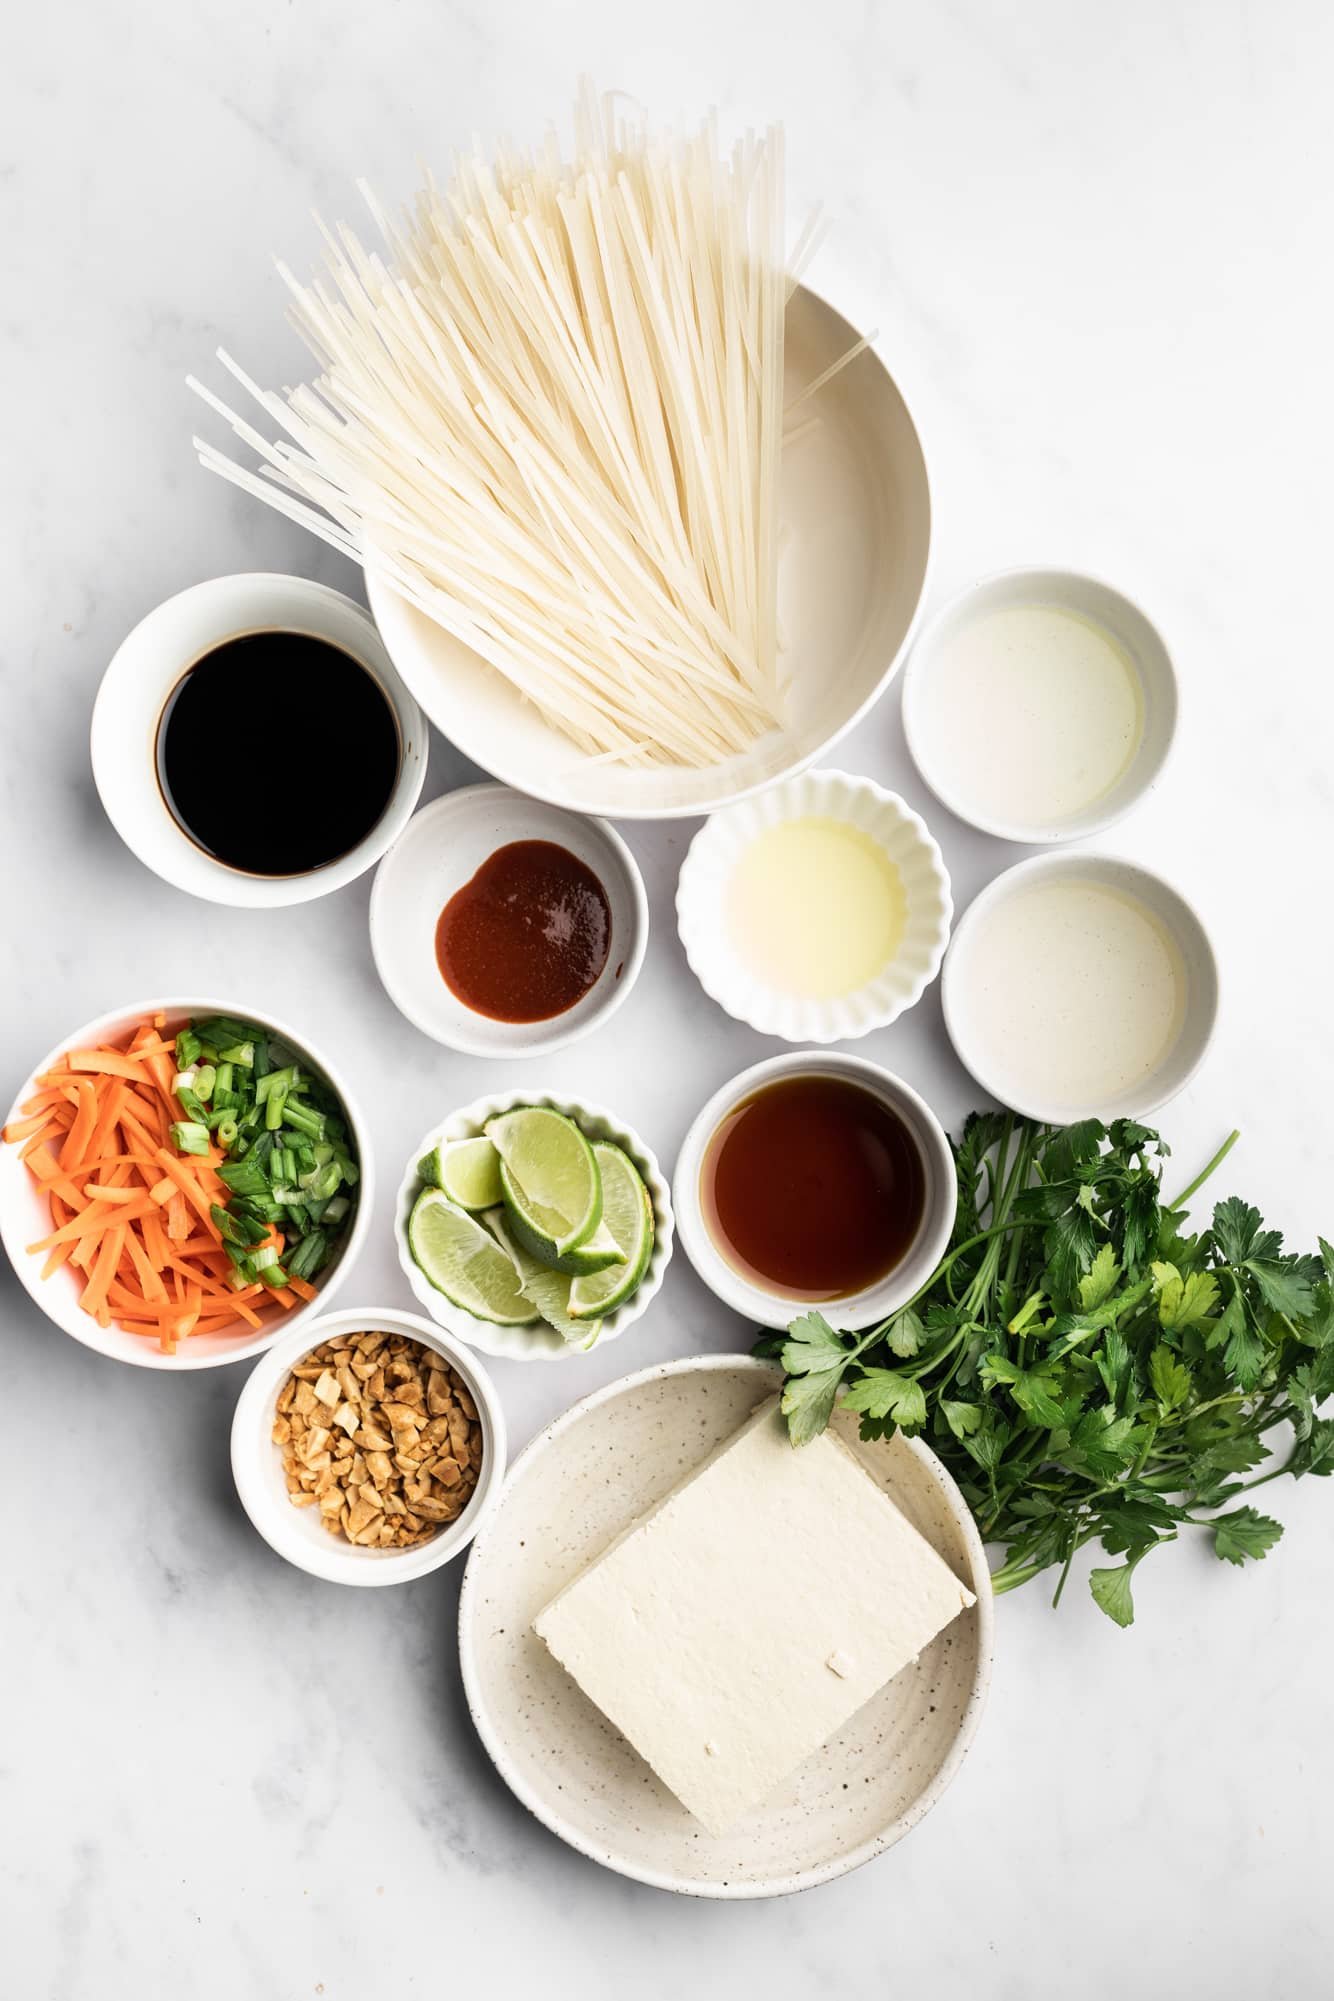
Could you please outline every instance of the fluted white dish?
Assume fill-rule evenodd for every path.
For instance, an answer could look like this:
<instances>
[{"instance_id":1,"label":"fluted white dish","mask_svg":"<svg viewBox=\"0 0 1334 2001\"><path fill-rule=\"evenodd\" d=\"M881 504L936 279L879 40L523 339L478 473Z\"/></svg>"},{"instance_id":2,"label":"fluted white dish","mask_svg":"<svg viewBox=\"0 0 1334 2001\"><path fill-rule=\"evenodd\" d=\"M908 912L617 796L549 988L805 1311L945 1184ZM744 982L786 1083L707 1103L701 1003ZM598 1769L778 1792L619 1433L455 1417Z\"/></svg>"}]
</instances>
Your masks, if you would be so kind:
<instances>
[{"instance_id":1,"label":"fluted white dish","mask_svg":"<svg viewBox=\"0 0 1334 2001\"><path fill-rule=\"evenodd\" d=\"M408 1241L408 1220L423 1184L417 1170L420 1159L438 1143L481 1136L487 1121L517 1107L548 1107L572 1119L590 1141L607 1140L625 1151L646 1185L654 1211L654 1240L649 1263L640 1285L627 1301L596 1323L596 1348L616 1338L644 1314L659 1290L674 1247L674 1216L671 1193L655 1155L635 1131L601 1106L586 1100L573 1101L538 1092L517 1090L477 1099L430 1128L414 1149L399 1189L395 1209L395 1232L400 1266L417 1300L438 1324L473 1348L490 1355L519 1360L560 1361L586 1352L540 1319L526 1326L506 1326L480 1319L457 1306L431 1284L413 1258Z\"/></svg>"},{"instance_id":2,"label":"fluted white dish","mask_svg":"<svg viewBox=\"0 0 1334 2001\"><path fill-rule=\"evenodd\" d=\"M897 795L866 779L833 770L802 774L713 815L695 836L680 873L676 903L679 933L690 966L707 993L729 1014L762 1032L799 1044L852 1040L890 1023L915 1004L938 974L948 942L953 911L950 881L940 850L922 819ZM727 908L732 878L741 858L758 837L774 827L807 818L833 821L865 833L894 865L902 883L906 906L904 933L894 956L869 983L845 995L814 998L782 992L762 980L742 959L729 926Z\"/></svg>"}]
</instances>

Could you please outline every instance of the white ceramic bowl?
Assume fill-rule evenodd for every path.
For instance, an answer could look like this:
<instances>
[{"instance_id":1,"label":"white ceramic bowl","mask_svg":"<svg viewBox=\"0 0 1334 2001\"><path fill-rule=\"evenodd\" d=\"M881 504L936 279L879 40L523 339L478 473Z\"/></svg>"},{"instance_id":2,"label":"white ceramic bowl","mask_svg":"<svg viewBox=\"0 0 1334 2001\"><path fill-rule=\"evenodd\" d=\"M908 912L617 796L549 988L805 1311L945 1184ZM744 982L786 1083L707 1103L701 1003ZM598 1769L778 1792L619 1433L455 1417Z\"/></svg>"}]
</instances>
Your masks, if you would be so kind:
<instances>
[{"instance_id":1,"label":"white ceramic bowl","mask_svg":"<svg viewBox=\"0 0 1334 2001\"><path fill-rule=\"evenodd\" d=\"M788 1076L831 1076L856 1085L882 1099L902 1118L919 1147L925 1180L923 1211L917 1234L901 1262L883 1280L848 1297L818 1304L830 1321L846 1329L867 1326L894 1312L930 1277L949 1242L957 1204L957 1178L948 1137L928 1105L908 1084L887 1070L860 1057L815 1048L781 1055L756 1064L732 1079L709 1099L686 1132L673 1177L673 1201L681 1243L699 1277L724 1303L751 1320L772 1328L785 1326L811 1302L759 1286L737 1271L714 1242L706 1224L700 1186L702 1166L711 1140L729 1111L765 1086Z\"/></svg>"},{"instance_id":2,"label":"white ceramic bowl","mask_svg":"<svg viewBox=\"0 0 1334 2001\"><path fill-rule=\"evenodd\" d=\"M660 1289L673 1249L674 1217L671 1194L654 1153L633 1130L603 1108L586 1100L574 1101L539 1092L517 1090L478 1099L432 1127L413 1150L395 1202L395 1228L399 1263L417 1300L440 1326L468 1345L489 1355L520 1360L560 1361L587 1351L566 1343L556 1331L541 1321L514 1328L480 1320L455 1305L431 1285L413 1259L407 1241L408 1218L422 1186L416 1164L438 1142L479 1136L488 1120L518 1106L547 1106L572 1118L590 1140L605 1139L623 1148L643 1178L653 1206L655 1232L650 1261L641 1284L628 1301L601 1320L596 1346L603 1347L643 1316Z\"/></svg>"},{"instance_id":3,"label":"white ceramic bowl","mask_svg":"<svg viewBox=\"0 0 1334 2001\"><path fill-rule=\"evenodd\" d=\"M106 670L94 705L91 733L92 768L101 800L118 834L146 866L177 887L210 901L243 907L270 908L311 901L351 881L375 863L409 820L426 776L427 730L420 712L395 671L371 619L352 600L319 583L283 574L251 573L216 578L187 589L156 607L123 641ZM393 709L400 742L400 767L388 804L376 825L353 850L320 868L287 877L257 877L218 862L192 841L168 809L157 776L157 731L168 698L189 667L225 641L253 632L277 629L315 635L348 652L373 676Z\"/></svg>"},{"instance_id":4,"label":"white ceramic bowl","mask_svg":"<svg viewBox=\"0 0 1334 2001\"><path fill-rule=\"evenodd\" d=\"M317 1300L293 1307L256 1332L239 1321L237 1333L191 1335L173 1355L164 1353L151 1339L127 1332L114 1324L104 1330L77 1302L84 1279L65 1265L45 1281L41 1275L43 1257L29 1253L27 1245L48 1235L51 1227L47 1203L19 1156L19 1146L0 1143L0 1237L22 1284L43 1313L66 1333L96 1352L133 1365L177 1373L216 1367L247 1359L266 1349L288 1330L302 1330L326 1309L369 1234L374 1196L374 1177L367 1122L341 1075L310 1041L266 1010L231 1000L172 998L148 1000L101 1015L59 1040L22 1084L5 1122L20 1117L19 1107L36 1090L36 1080L68 1051L119 1039L143 1019L161 1013L170 1031L195 1018L224 1013L264 1028L323 1078L340 1099L357 1148L360 1176L352 1222L331 1264L316 1278Z\"/></svg>"},{"instance_id":5,"label":"white ceramic bowl","mask_svg":"<svg viewBox=\"0 0 1334 2001\"><path fill-rule=\"evenodd\" d=\"M729 1835L711 1837L677 1802L531 1631L534 1616L621 1532L655 1504L778 1387L777 1371L752 1357L725 1354L671 1361L612 1382L563 1413L519 1455L495 1510L470 1554L460 1599L459 1642L464 1689L482 1743L516 1797L554 1834L597 1863L657 1888L729 1901L783 1895L829 1881L882 1854L923 1818L955 1778L980 1722L991 1674L994 1605L982 1543L963 1497L934 1454L918 1439L862 1443L855 1415L836 1410L832 1425L879 1484L973 1592L977 1600Z\"/></svg>"},{"instance_id":6,"label":"white ceramic bowl","mask_svg":"<svg viewBox=\"0 0 1334 2001\"><path fill-rule=\"evenodd\" d=\"M1039 854L1005 871L985 888L961 918L945 960L941 986L945 1023L960 1061L992 1096L1031 1118L1061 1126L1083 1118L1141 1117L1159 1108L1183 1089L1202 1063L1215 1029L1220 984L1215 957L1203 920L1177 889L1155 874L1117 858L1082 852ZM1145 907L1175 943L1186 985L1181 1020L1175 1040L1149 1072L1098 1097L1073 1096L1056 1085L1043 1085L1023 1069L1015 1037L995 1035L996 1000L981 975L977 947L985 926L1004 921L1007 907L1036 885L1093 882ZM1084 1016L1085 1000L1072 994L1071 1003ZM1040 1048L1050 1040L1043 1032L1033 1038ZM1088 1020L1088 1034L1097 1035L1097 1021Z\"/></svg>"},{"instance_id":7,"label":"white ceramic bowl","mask_svg":"<svg viewBox=\"0 0 1334 2001\"><path fill-rule=\"evenodd\" d=\"M923 821L901 798L868 780L834 770L802 774L712 816L694 837L680 873L676 903L680 936L689 964L706 992L734 1018L793 1043L822 1043L852 1039L890 1023L916 1003L939 970L948 939L952 912L950 881L939 849ZM812 817L841 822L868 835L896 867L907 899L904 935L895 956L872 981L851 993L827 998L798 997L778 990L759 978L737 951L726 911L732 878L741 857L757 836L782 823Z\"/></svg>"},{"instance_id":8,"label":"white ceramic bowl","mask_svg":"<svg viewBox=\"0 0 1334 2001\"><path fill-rule=\"evenodd\" d=\"M506 1430L502 1409L489 1377L471 1353L417 1315L392 1309L346 1309L284 1332L250 1374L238 1400L231 1430L231 1461L237 1492L253 1526L277 1554L314 1576L333 1583L372 1587L412 1581L445 1565L471 1542L499 1497L506 1463ZM456 1371L476 1403L483 1436L483 1463L475 1491L460 1516L422 1544L400 1550L359 1548L323 1529L316 1508L294 1508L287 1493L280 1449L271 1438L277 1398L292 1368L326 1339L371 1330L401 1335L434 1350Z\"/></svg>"},{"instance_id":9,"label":"white ceramic bowl","mask_svg":"<svg viewBox=\"0 0 1334 2001\"><path fill-rule=\"evenodd\" d=\"M954 597L926 625L915 642L902 681L904 735L921 776L943 804L963 820L994 836L1026 844L1041 845L1086 838L1104 829L1128 813L1160 775L1174 740L1179 712L1176 672L1164 640L1143 610L1120 591L1093 577L1063 569L1017 569L988 577ZM952 706L946 714L932 701L932 682L944 645L961 627L980 614L1017 605L1045 605L1074 613L1103 628L1129 658L1138 677L1144 707L1141 739L1128 766L1110 789L1083 809L1051 822L996 816L968 794L950 772L946 734L970 728L969 714Z\"/></svg>"},{"instance_id":10,"label":"white ceramic bowl","mask_svg":"<svg viewBox=\"0 0 1334 2001\"><path fill-rule=\"evenodd\" d=\"M801 410L821 422L785 449L781 485L779 606L784 668L792 683L790 720L756 748L715 767L620 770L589 757L546 723L492 668L367 570L367 594L391 658L431 721L466 755L509 785L559 806L618 818L664 818L705 813L801 769L821 756L864 715L891 679L915 627L928 570L932 504L922 446L902 392L876 354L866 349ZM787 308L785 348L789 394L795 394L856 342L855 330L811 290L799 286Z\"/></svg>"},{"instance_id":11,"label":"white ceramic bowl","mask_svg":"<svg viewBox=\"0 0 1334 2001\"><path fill-rule=\"evenodd\" d=\"M484 784L453 791L422 808L378 866L370 904L370 937L376 965L388 994L409 1021L441 1043L470 1054L497 1057L544 1054L589 1034L623 1003L638 976L647 944L649 917L642 876L625 842L606 821L566 813L499 785ZM465 1006L444 982L435 955L436 924L443 907L496 849L514 841L556 842L586 864L601 882L611 910L611 944L606 966L596 983L571 1009L545 1020L516 1022L494 1020Z\"/></svg>"}]
</instances>

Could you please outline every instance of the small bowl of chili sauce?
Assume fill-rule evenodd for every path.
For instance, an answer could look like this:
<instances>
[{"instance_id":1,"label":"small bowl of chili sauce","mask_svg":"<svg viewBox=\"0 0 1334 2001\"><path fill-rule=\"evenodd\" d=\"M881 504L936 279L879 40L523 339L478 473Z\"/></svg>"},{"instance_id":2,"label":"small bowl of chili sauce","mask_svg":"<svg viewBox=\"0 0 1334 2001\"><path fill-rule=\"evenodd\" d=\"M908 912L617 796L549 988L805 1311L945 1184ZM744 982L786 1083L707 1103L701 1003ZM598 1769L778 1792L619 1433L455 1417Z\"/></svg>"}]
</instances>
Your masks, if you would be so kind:
<instances>
[{"instance_id":1,"label":"small bowl of chili sauce","mask_svg":"<svg viewBox=\"0 0 1334 2001\"><path fill-rule=\"evenodd\" d=\"M427 728L365 611L342 594L310 580L271 572L217 577L157 605L125 639L106 670L93 711L91 746L95 782L111 822L134 853L166 881L212 902L252 908L291 906L338 889L372 866L407 824L420 794L426 771Z\"/></svg>"},{"instance_id":2,"label":"small bowl of chili sauce","mask_svg":"<svg viewBox=\"0 0 1334 2001\"><path fill-rule=\"evenodd\" d=\"M381 980L398 1009L428 1036L464 1053L501 1057L545 1053L587 1034L620 1006L637 977L647 943L648 906L641 874L625 842L607 822L565 812L493 783L448 792L420 810L378 868L369 908L372 950Z\"/></svg>"}]
</instances>

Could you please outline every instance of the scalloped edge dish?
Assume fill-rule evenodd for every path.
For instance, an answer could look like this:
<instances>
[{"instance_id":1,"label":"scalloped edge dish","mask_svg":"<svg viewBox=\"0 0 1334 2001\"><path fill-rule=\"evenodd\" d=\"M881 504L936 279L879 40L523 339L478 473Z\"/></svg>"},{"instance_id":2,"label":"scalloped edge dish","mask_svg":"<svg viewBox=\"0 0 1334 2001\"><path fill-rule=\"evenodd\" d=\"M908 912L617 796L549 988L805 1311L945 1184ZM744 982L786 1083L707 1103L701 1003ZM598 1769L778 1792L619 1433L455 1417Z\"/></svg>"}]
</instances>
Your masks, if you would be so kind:
<instances>
[{"instance_id":1,"label":"scalloped edge dish","mask_svg":"<svg viewBox=\"0 0 1334 2001\"><path fill-rule=\"evenodd\" d=\"M414 1148L396 1196L394 1230L399 1264L417 1300L438 1325L479 1352L508 1359L559 1362L604 1346L641 1318L660 1289L674 1247L675 1225L670 1189L654 1153L631 1127L594 1101L568 1099L543 1092L517 1090L480 1097L432 1126ZM585 1347L566 1343L557 1331L540 1321L524 1326L505 1326L476 1318L436 1291L412 1257L407 1238L407 1221L422 1184L416 1166L437 1142L479 1136L487 1119L520 1106L548 1107L571 1117L589 1139L605 1139L623 1148L644 1181L653 1207L654 1240L647 1271L631 1298L597 1323L597 1337Z\"/></svg>"},{"instance_id":2,"label":"scalloped edge dish","mask_svg":"<svg viewBox=\"0 0 1334 2001\"><path fill-rule=\"evenodd\" d=\"M898 795L871 781L835 769L805 773L713 815L694 837L680 872L676 900L679 935L688 961L701 986L728 1014L762 1032L799 1044L852 1040L891 1023L915 1004L941 971L953 916L951 885L941 851L922 818ZM823 999L784 994L762 982L739 958L728 935L726 903L732 872L749 845L766 830L805 818L821 818L859 829L888 857L900 876L907 904L904 934L893 957L875 978L849 994Z\"/></svg>"}]
</instances>

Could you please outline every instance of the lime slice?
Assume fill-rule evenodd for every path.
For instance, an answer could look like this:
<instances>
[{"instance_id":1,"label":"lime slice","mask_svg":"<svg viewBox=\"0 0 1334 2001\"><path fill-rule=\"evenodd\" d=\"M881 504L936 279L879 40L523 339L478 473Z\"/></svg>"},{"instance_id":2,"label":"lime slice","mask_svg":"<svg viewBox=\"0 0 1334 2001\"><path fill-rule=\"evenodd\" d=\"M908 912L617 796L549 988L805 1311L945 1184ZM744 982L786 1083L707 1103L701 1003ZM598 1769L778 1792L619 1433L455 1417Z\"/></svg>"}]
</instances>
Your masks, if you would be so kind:
<instances>
[{"instance_id":1,"label":"lime slice","mask_svg":"<svg viewBox=\"0 0 1334 2001\"><path fill-rule=\"evenodd\" d=\"M427 1188L418 1196L409 1219L407 1234L411 1255L429 1282L455 1305L479 1319L502 1325L529 1325L536 1317L531 1300L521 1291L517 1269L506 1251L475 1218L455 1205L437 1188Z\"/></svg>"},{"instance_id":2,"label":"lime slice","mask_svg":"<svg viewBox=\"0 0 1334 2001\"><path fill-rule=\"evenodd\" d=\"M418 1167L419 1176L426 1184L441 1188L456 1205L472 1213L479 1213L495 1206L502 1201L499 1157L488 1138L481 1137L439 1143L424 1156Z\"/></svg>"},{"instance_id":3,"label":"lime slice","mask_svg":"<svg viewBox=\"0 0 1334 2001\"><path fill-rule=\"evenodd\" d=\"M572 1119L547 1107L522 1107L493 1118L485 1130L500 1157L503 1199L512 1232L523 1248L549 1266L593 1237L601 1220L602 1200L600 1178L592 1147Z\"/></svg>"},{"instance_id":4,"label":"lime slice","mask_svg":"<svg viewBox=\"0 0 1334 2001\"><path fill-rule=\"evenodd\" d=\"M593 1149L602 1182L603 1204L603 1225L620 1249L623 1263L592 1275L574 1277L569 1291L568 1312L575 1321L586 1321L607 1315L631 1297L641 1283L648 1266L654 1240L653 1206L644 1182L623 1150L609 1142L597 1142Z\"/></svg>"},{"instance_id":5,"label":"lime slice","mask_svg":"<svg viewBox=\"0 0 1334 2001\"><path fill-rule=\"evenodd\" d=\"M567 1311L572 1278L542 1264L519 1244L509 1228L509 1219L502 1208L489 1213L484 1220L512 1258L519 1273L523 1292L537 1309L542 1319L567 1342L589 1345L590 1324L573 1319ZM593 1322L592 1333L596 1339L597 1325Z\"/></svg>"}]
</instances>

